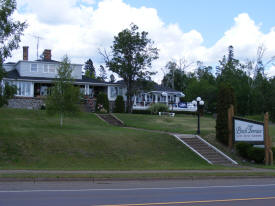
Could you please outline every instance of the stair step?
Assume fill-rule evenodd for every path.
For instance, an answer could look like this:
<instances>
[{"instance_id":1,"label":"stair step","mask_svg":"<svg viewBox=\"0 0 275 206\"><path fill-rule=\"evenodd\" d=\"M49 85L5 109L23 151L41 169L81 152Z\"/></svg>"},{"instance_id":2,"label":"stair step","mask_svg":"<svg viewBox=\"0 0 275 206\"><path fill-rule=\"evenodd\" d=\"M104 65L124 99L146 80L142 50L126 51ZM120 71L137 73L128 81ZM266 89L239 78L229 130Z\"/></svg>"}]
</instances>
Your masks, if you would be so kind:
<instances>
[{"instance_id":1,"label":"stair step","mask_svg":"<svg viewBox=\"0 0 275 206\"><path fill-rule=\"evenodd\" d=\"M179 138L182 140L192 148L208 160L213 164L226 165L232 165L233 163L225 157L210 146L203 141L196 137L189 138L185 137L183 137Z\"/></svg>"},{"instance_id":2,"label":"stair step","mask_svg":"<svg viewBox=\"0 0 275 206\"><path fill-rule=\"evenodd\" d=\"M110 124L116 126L124 126L121 122L111 115L109 114L98 114L100 117Z\"/></svg>"}]
</instances>

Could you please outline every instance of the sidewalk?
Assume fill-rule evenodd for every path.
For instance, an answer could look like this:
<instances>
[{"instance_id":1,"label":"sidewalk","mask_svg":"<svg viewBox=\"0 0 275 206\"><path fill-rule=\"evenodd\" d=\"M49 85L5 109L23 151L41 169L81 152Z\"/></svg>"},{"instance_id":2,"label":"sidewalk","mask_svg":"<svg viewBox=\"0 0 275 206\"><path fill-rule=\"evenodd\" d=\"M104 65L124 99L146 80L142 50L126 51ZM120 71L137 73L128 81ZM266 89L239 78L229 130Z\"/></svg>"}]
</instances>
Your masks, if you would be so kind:
<instances>
[{"instance_id":1,"label":"sidewalk","mask_svg":"<svg viewBox=\"0 0 275 206\"><path fill-rule=\"evenodd\" d=\"M237 166L236 169L224 169L216 170L218 169L210 170L199 170L201 169L195 170L125 170L73 170L69 170L71 171L65 170L0 170L0 174L22 174L26 173L31 174L43 174L41 173L50 174L140 174L171 173L214 173L212 174L219 173L253 173L257 172L262 173L267 173L274 172L275 174L275 169L267 169L259 168L245 167Z\"/></svg>"}]
</instances>

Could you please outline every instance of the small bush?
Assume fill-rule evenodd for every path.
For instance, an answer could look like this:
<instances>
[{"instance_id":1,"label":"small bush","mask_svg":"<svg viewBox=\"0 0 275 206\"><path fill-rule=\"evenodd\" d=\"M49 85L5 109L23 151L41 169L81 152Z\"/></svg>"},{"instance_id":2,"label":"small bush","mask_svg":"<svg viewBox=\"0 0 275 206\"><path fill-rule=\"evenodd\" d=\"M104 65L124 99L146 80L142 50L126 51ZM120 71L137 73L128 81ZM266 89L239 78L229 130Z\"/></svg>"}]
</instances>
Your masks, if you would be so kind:
<instances>
[{"instance_id":1,"label":"small bush","mask_svg":"<svg viewBox=\"0 0 275 206\"><path fill-rule=\"evenodd\" d=\"M109 113L109 101L107 95L108 94L103 93L99 93L98 97L97 95L96 106L96 112Z\"/></svg>"},{"instance_id":2,"label":"small bush","mask_svg":"<svg viewBox=\"0 0 275 206\"><path fill-rule=\"evenodd\" d=\"M115 101L115 105L114 112L119 113L124 113L125 111L125 104L122 96L119 95L119 97L118 95Z\"/></svg>"},{"instance_id":3,"label":"small bush","mask_svg":"<svg viewBox=\"0 0 275 206\"><path fill-rule=\"evenodd\" d=\"M263 148L250 147L248 150L248 158L249 160L253 160L257 163L263 163L265 156L265 149Z\"/></svg>"},{"instance_id":4,"label":"small bush","mask_svg":"<svg viewBox=\"0 0 275 206\"><path fill-rule=\"evenodd\" d=\"M158 112L167 112L168 110L168 106L164 104L158 103L151 105L149 109L152 115L153 114L158 114Z\"/></svg>"},{"instance_id":5,"label":"small bush","mask_svg":"<svg viewBox=\"0 0 275 206\"><path fill-rule=\"evenodd\" d=\"M150 114L152 113L148 110L150 109L146 110L132 110L132 113L135 114Z\"/></svg>"},{"instance_id":6,"label":"small bush","mask_svg":"<svg viewBox=\"0 0 275 206\"><path fill-rule=\"evenodd\" d=\"M243 142L240 142L236 144L236 149L240 156L244 158L248 158L248 152L251 147L253 147L251 144Z\"/></svg>"},{"instance_id":7,"label":"small bush","mask_svg":"<svg viewBox=\"0 0 275 206\"><path fill-rule=\"evenodd\" d=\"M248 160L252 160L256 162L257 163L262 163L264 160L265 154L265 150L264 148L260 148L254 147L251 144L243 142L241 142L236 144L236 149L241 157L246 158ZM273 147L272 150L275 150Z\"/></svg>"}]
</instances>

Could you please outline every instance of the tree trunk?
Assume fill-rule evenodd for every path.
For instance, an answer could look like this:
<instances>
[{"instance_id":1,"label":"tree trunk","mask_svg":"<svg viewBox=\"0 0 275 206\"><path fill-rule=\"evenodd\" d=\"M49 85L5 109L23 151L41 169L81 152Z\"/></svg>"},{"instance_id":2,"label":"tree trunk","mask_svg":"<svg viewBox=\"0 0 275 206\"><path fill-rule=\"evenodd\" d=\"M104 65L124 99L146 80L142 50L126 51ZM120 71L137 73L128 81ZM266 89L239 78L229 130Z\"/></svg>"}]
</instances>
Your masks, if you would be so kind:
<instances>
[{"instance_id":1,"label":"tree trunk","mask_svg":"<svg viewBox=\"0 0 275 206\"><path fill-rule=\"evenodd\" d=\"M63 127L63 113L61 113L60 116L60 126Z\"/></svg>"},{"instance_id":2,"label":"tree trunk","mask_svg":"<svg viewBox=\"0 0 275 206\"><path fill-rule=\"evenodd\" d=\"M130 81L127 83L127 111L128 113L132 113L132 95L133 97L132 92L133 94L132 89L132 85Z\"/></svg>"}]
</instances>

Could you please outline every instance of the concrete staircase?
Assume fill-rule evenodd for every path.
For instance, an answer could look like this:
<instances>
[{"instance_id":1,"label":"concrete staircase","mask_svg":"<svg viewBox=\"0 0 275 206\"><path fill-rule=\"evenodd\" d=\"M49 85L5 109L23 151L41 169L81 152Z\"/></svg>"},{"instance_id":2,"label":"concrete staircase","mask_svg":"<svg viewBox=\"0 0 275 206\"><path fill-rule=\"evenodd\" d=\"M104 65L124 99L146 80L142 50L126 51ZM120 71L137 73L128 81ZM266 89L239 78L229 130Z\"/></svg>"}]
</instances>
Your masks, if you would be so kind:
<instances>
[{"instance_id":1,"label":"concrete staircase","mask_svg":"<svg viewBox=\"0 0 275 206\"><path fill-rule=\"evenodd\" d=\"M114 115L110 114L96 114L99 118L108 123L115 126L120 126L120 127L124 126L123 122L115 117Z\"/></svg>"},{"instance_id":2,"label":"concrete staircase","mask_svg":"<svg viewBox=\"0 0 275 206\"><path fill-rule=\"evenodd\" d=\"M200 137L196 135L173 135L182 142L193 151L208 162L208 163L216 165L237 165L237 163L212 145L207 142Z\"/></svg>"}]
</instances>

